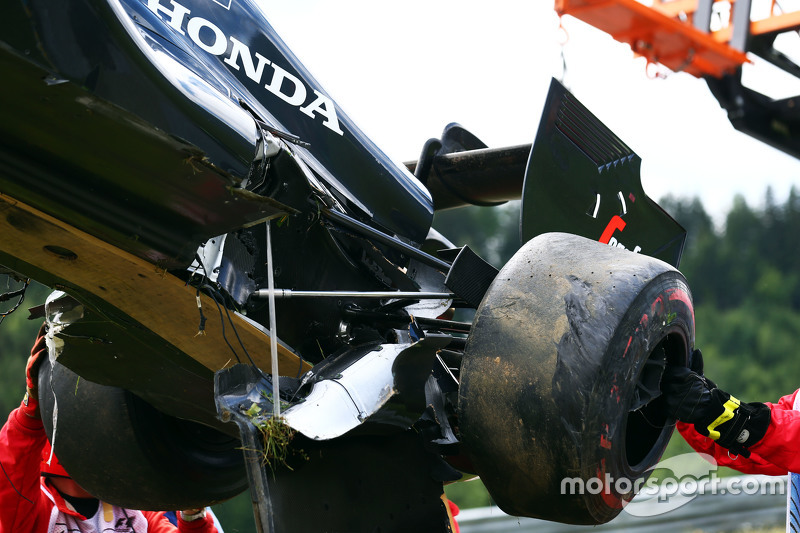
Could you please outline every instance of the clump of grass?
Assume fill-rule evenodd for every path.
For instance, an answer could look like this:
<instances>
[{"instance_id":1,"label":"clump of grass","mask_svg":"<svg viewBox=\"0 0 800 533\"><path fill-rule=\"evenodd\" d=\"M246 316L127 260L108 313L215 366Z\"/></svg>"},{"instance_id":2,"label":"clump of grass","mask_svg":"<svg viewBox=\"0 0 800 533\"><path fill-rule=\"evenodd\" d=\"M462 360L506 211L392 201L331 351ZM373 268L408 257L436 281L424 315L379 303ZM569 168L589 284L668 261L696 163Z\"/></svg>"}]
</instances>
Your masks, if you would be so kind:
<instances>
[{"instance_id":1,"label":"clump of grass","mask_svg":"<svg viewBox=\"0 0 800 533\"><path fill-rule=\"evenodd\" d=\"M290 446L296 432L286 423L282 417L265 416L262 410L255 402L246 413L261 434L263 446L260 451L262 466L268 466L273 473L281 466L293 470L287 461L290 453L308 459L303 450L294 449Z\"/></svg>"},{"instance_id":2,"label":"clump of grass","mask_svg":"<svg viewBox=\"0 0 800 533\"><path fill-rule=\"evenodd\" d=\"M281 465L293 470L287 463L291 443L296 432L285 423L281 417L270 417L256 424L261 433L263 445L262 456L262 466L269 466L273 472Z\"/></svg>"}]
</instances>

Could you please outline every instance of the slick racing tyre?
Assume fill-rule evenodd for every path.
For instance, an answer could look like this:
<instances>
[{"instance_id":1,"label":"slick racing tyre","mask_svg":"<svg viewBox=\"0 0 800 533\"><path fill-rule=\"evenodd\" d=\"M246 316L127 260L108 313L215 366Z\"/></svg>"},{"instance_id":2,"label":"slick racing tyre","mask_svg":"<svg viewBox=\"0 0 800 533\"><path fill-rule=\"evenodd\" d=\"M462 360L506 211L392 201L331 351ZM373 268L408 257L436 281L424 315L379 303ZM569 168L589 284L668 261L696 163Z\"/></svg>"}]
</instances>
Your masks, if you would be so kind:
<instances>
[{"instance_id":1,"label":"slick racing tyre","mask_svg":"<svg viewBox=\"0 0 800 533\"><path fill-rule=\"evenodd\" d=\"M79 485L103 501L129 508L145 510L174 510L198 508L231 498L246 489L248 485L240 441L203 425L165 415L140 398L121 388L99 385L81 378L63 365L45 360L39 371L40 405L47 435L61 464Z\"/></svg>"},{"instance_id":2,"label":"slick racing tyre","mask_svg":"<svg viewBox=\"0 0 800 533\"><path fill-rule=\"evenodd\" d=\"M507 513L575 524L601 524L614 518L646 480L649 470L660 458L673 431L664 413L659 386L665 363L686 365L694 343L694 312L689 288L681 273L661 261L568 234L548 233L530 240L501 270L478 308L466 346L461 372L458 414L461 439L474 466L496 503Z\"/></svg>"}]
</instances>

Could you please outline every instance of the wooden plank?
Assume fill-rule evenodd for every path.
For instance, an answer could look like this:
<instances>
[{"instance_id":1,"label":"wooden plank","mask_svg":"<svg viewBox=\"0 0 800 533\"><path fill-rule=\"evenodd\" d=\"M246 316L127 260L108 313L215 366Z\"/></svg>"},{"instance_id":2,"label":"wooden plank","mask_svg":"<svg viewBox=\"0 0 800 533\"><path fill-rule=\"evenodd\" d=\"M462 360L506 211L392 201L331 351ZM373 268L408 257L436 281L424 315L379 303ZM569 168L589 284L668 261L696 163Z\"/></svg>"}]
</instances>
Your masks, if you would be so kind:
<instances>
[{"instance_id":1,"label":"wooden plank","mask_svg":"<svg viewBox=\"0 0 800 533\"><path fill-rule=\"evenodd\" d=\"M209 369L215 371L230 363L233 356L223 338L216 305L210 297L200 294L205 317L205 335L198 335L199 314L194 289L178 278L147 262L10 197L0 192L0 250L35 269L53 274L60 288L68 292L85 294L108 303L120 313L114 320L136 323L156 334ZM235 327L249 353L260 368L270 368L269 336L238 315L231 314ZM309 369L309 365L285 346L278 344L280 374L294 376ZM235 338L228 324L227 335L235 342Z\"/></svg>"}]
</instances>

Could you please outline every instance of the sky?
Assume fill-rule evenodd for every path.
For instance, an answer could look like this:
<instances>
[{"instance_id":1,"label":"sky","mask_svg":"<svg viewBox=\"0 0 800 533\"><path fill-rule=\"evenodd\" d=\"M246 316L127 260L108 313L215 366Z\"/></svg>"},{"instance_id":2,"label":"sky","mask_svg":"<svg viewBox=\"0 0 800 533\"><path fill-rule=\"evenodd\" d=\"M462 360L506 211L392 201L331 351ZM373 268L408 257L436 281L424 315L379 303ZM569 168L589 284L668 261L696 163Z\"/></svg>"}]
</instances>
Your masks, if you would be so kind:
<instances>
[{"instance_id":1,"label":"sky","mask_svg":"<svg viewBox=\"0 0 800 533\"><path fill-rule=\"evenodd\" d=\"M628 45L614 41L611 37L569 16L560 21L550 0L425 0L408 0L401 2L294 0L259 0L269 21L343 111L385 152L396 161L416 160L426 139L440 136L445 124L457 121L492 148L529 143L534 139L551 78L561 79L571 92L642 158L642 181L646 194L656 200L670 193L679 197L698 197L719 226L737 194L741 194L752 208L762 207L768 185L779 203L785 200L792 185L800 188L800 161L735 130L703 81L684 73L670 73L663 79L648 74L643 58L635 58ZM753 80L800 93L800 87L785 87L765 74L756 73Z\"/></svg>"}]
</instances>

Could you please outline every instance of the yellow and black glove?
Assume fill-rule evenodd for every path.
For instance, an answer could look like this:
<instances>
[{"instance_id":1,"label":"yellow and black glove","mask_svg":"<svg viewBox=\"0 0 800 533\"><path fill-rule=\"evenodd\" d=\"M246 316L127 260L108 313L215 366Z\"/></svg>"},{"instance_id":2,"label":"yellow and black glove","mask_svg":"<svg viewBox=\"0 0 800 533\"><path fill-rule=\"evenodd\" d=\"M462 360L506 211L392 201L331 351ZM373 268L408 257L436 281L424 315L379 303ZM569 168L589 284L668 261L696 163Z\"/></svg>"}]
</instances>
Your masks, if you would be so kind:
<instances>
[{"instance_id":1,"label":"yellow and black glove","mask_svg":"<svg viewBox=\"0 0 800 533\"><path fill-rule=\"evenodd\" d=\"M737 454L749 457L748 448L759 441L766 432L770 422L770 409L762 403L743 403L728 393L721 390L703 375L685 367L668 366L662 378L661 387L669 418L693 424L698 433L709 437L721 446ZM702 362L699 368L702 373Z\"/></svg>"}]
</instances>

